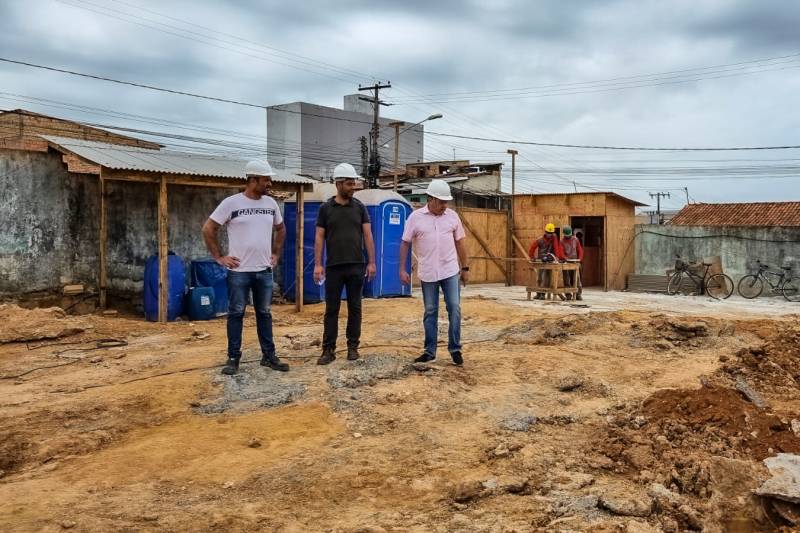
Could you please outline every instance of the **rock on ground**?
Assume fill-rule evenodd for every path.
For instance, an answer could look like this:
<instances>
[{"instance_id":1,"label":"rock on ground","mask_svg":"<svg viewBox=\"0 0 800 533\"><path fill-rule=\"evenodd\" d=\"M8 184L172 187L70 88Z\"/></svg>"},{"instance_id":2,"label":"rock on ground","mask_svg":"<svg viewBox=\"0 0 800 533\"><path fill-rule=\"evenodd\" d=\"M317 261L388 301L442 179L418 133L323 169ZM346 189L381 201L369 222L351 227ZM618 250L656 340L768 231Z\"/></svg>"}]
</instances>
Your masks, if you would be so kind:
<instances>
[{"instance_id":1,"label":"rock on ground","mask_svg":"<svg viewBox=\"0 0 800 533\"><path fill-rule=\"evenodd\" d=\"M763 461L769 470L772 477L763 483L755 492L757 495L775 498L793 503L800 503L800 456L793 454L780 453L775 457L769 457Z\"/></svg>"},{"instance_id":2,"label":"rock on ground","mask_svg":"<svg viewBox=\"0 0 800 533\"><path fill-rule=\"evenodd\" d=\"M624 516L646 517L650 515L652 511L652 502L649 497L623 493L607 492L599 497L598 503L600 507L605 509L614 514Z\"/></svg>"},{"instance_id":3,"label":"rock on ground","mask_svg":"<svg viewBox=\"0 0 800 533\"><path fill-rule=\"evenodd\" d=\"M290 403L304 396L306 390L305 385L287 380L287 374L275 372L264 368L256 363L250 363L240 367L239 373L233 376L216 375L214 381L222 384L222 395L217 401L200 407L199 411L206 414L220 413L230 411L243 411L266 407L274 407Z\"/></svg>"},{"instance_id":4,"label":"rock on ground","mask_svg":"<svg viewBox=\"0 0 800 533\"><path fill-rule=\"evenodd\" d=\"M382 379L399 379L405 377L411 371L411 364L395 356L387 354L376 354L369 357L362 358L343 368L331 368L327 381L333 389L345 387L354 388L373 384Z\"/></svg>"},{"instance_id":5,"label":"rock on ground","mask_svg":"<svg viewBox=\"0 0 800 533\"><path fill-rule=\"evenodd\" d=\"M500 425L504 429L512 431L523 432L528 431L531 426L537 424L537 417L529 413L515 413L502 420Z\"/></svg>"}]
</instances>

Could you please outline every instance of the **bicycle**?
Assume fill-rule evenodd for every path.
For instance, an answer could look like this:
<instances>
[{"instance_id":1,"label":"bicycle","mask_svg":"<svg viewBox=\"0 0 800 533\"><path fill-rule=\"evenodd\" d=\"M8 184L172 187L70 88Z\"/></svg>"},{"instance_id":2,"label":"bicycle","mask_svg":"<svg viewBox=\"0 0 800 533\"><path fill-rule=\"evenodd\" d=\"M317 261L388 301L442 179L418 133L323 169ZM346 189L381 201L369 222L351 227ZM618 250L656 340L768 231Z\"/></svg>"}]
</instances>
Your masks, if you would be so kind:
<instances>
[{"instance_id":1,"label":"bicycle","mask_svg":"<svg viewBox=\"0 0 800 533\"><path fill-rule=\"evenodd\" d=\"M750 274L741 278L737 286L738 291L741 296L748 299L752 299L761 295L764 289L765 282L770 288L770 292L774 294L781 293L786 300L794 302L800 301L800 280L792 278L791 271L791 267L781 267L781 272L770 270L768 265L763 264L760 260L755 260L758 266L758 270L756 274Z\"/></svg>"},{"instance_id":2,"label":"bicycle","mask_svg":"<svg viewBox=\"0 0 800 533\"><path fill-rule=\"evenodd\" d=\"M733 293L734 287L733 280L727 275L720 273L708 276L709 268L713 265L710 263L701 263L705 268L702 276L692 272L690 264L682 260L680 256L676 254L675 271L670 278L667 287L667 294L672 295L679 293L691 295L704 293L715 299L727 299ZM694 287L688 287L684 280L689 280L693 282Z\"/></svg>"}]
</instances>

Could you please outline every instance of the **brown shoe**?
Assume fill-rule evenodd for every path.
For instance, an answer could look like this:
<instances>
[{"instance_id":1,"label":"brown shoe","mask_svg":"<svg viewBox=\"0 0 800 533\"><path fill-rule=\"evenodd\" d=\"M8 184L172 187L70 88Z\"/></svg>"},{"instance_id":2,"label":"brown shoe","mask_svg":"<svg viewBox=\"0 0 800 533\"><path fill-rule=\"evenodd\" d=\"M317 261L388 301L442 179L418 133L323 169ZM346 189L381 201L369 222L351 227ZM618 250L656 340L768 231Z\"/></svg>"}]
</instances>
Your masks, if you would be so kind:
<instances>
[{"instance_id":1,"label":"brown shoe","mask_svg":"<svg viewBox=\"0 0 800 533\"><path fill-rule=\"evenodd\" d=\"M322 354L316 363L319 365L325 365L329 364L335 360L336 358L333 348L324 348Z\"/></svg>"},{"instance_id":2,"label":"brown shoe","mask_svg":"<svg viewBox=\"0 0 800 533\"><path fill-rule=\"evenodd\" d=\"M358 349L359 348L352 346L354 347L348 347L347 358L347 360L354 361L359 359L360 355Z\"/></svg>"}]
</instances>

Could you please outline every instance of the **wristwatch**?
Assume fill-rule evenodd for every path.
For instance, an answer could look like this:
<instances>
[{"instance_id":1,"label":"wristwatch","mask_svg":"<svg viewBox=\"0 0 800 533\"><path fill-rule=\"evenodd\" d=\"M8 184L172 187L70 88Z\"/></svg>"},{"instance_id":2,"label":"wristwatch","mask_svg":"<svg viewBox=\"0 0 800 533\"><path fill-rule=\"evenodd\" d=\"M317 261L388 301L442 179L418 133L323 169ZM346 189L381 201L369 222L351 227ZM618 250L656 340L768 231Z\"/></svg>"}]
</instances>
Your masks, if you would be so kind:
<instances>
[{"instance_id":1,"label":"wristwatch","mask_svg":"<svg viewBox=\"0 0 800 533\"><path fill-rule=\"evenodd\" d=\"M463 267L461 269L462 272L467 272L471 269L467 266Z\"/></svg>"}]
</instances>

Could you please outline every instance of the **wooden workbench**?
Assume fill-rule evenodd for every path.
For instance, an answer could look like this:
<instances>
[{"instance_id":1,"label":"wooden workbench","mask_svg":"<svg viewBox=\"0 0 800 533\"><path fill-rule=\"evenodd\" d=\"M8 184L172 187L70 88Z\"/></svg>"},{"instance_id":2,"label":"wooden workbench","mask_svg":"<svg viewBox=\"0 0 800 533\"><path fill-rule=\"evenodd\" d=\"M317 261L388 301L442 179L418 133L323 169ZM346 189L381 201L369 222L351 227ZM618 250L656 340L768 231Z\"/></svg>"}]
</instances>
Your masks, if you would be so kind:
<instances>
[{"instance_id":1,"label":"wooden workbench","mask_svg":"<svg viewBox=\"0 0 800 533\"><path fill-rule=\"evenodd\" d=\"M559 263L553 262L531 262L529 265L528 282L526 287L527 295L527 299L531 301L531 293L544 293L546 298L553 298L557 295L573 294L574 295L579 292L580 282L580 263L574 262ZM538 286L539 271L550 271L550 286L542 287ZM563 271L575 271L575 274L572 286L567 287L563 285Z\"/></svg>"}]
</instances>

